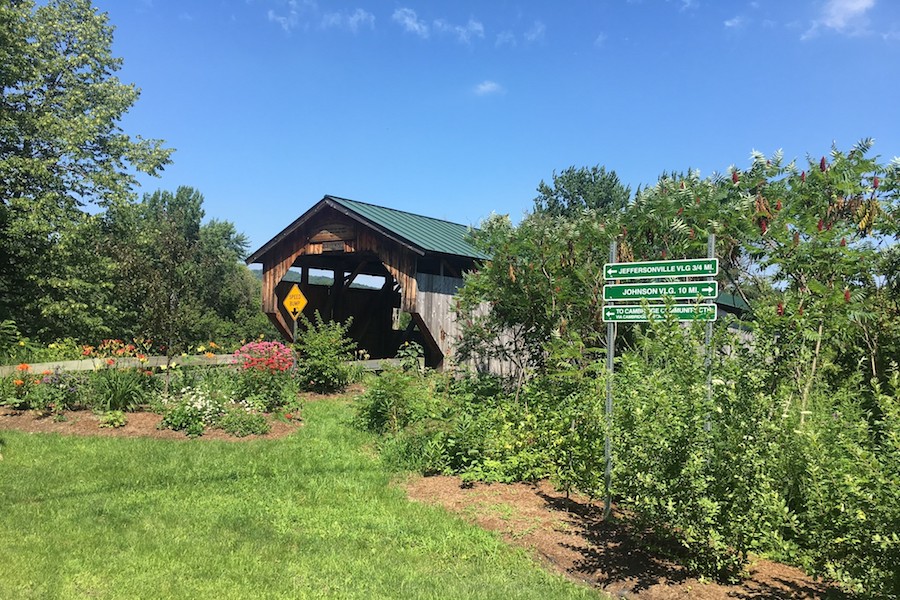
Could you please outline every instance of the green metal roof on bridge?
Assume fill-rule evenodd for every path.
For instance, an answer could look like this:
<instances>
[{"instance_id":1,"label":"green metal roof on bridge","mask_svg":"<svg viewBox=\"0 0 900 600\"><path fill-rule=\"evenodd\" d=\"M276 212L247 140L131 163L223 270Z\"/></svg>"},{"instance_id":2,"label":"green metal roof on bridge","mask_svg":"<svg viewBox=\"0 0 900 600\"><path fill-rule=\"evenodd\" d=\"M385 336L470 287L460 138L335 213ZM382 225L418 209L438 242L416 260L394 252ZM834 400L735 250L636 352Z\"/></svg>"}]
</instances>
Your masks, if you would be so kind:
<instances>
[{"instance_id":1,"label":"green metal roof on bridge","mask_svg":"<svg viewBox=\"0 0 900 600\"><path fill-rule=\"evenodd\" d=\"M353 200L327 195L324 200L329 200L355 213L360 217L402 238L406 241L428 252L469 257L479 259L489 258L469 243L466 239L471 227L443 220Z\"/></svg>"},{"instance_id":2,"label":"green metal roof on bridge","mask_svg":"<svg viewBox=\"0 0 900 600\"><path fill-rule=\"evenodd\" d=\"M479 260L484 260L490 258L467 241L468 234L472 228L465 225L376 205L334 196L326 195L311 208L246 259L247 264L260 262L266 254L323 209L330 207L408 247L419 254L437 254L463 257Z\"/></svg>"}]
</instances>

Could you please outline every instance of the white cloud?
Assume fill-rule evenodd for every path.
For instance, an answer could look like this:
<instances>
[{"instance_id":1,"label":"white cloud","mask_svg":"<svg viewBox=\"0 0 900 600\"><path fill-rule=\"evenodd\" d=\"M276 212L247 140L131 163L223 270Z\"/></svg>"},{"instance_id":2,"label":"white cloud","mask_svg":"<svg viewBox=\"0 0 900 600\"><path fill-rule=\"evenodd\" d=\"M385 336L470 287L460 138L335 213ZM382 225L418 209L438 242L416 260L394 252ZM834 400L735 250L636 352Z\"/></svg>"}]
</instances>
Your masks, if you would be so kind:
<instances>
[{"instance_id":1,"label":"white cloud","mask_svg":"<svg viewBox=\"0 0 900 600\"><path fill-rule=\"evenodd\" d=\"M676 0L680 5L679 10L684 11L692 9L697 9L699 6L699 0ZM673 0L666 0L671 1Z\"/></svg>"},{"instance_id":2,"label":"white cloud","mask_svg":"<svg viewBox=\"0 0 900 600\"><path fill-rule=\"evenodd\" d=\"M744 17L740 16L736 16L734 17L723 22L723 23L726 28L738 28L744 25L746 21Z\"/></svg>"},{"instance_id":3,"label":"white cloud","mask_svg":"<svg viewBox=\"0 0 900 600\"><path fill-rule=\"evenodd\" d=\"M603 46L609 37L604 33L601 32L595 39L594 44L594 46L599 47Z\"/></svg>"},{"instance_id":4,"label":"white cloud","mask_svg":"<svg viewBox=\"0 0 900 600\"><path fill-rule=\"evenodd\" d=\"M857 35L866 32L869 21L866 13L875 5L875 0L827 0L819 17L801 37L801 39L808 39L815 36L822 29L829 29L839 33L850 35Z\"/></svg>"},{"instance_id":5,"label":"white cloud","mask_svg":"<svg viewBox=\"0 0 900 600\"><path fill-rule=\"evenodd\" d=\"M348 30L355 33L362 27L367 27L370 29L374 29L375 18L373 14L366 11L358 7L353 13L342 12L327 13L323 16L321 24L322 28L335 28Z\"/></svg>"},{"instance_id":6,"label":"white cloud","mask_svg":"<svg viewBox=\"0 0 900 600\"><path fill-rule=\"evenodd\" d=\"M483 24L470 18L466 26L454 25L443 19L434 20L433 26L434 30L443 33L447 33L455 36L459 42L467 44L471 42L473 38L484 38L484 29Z\"/></svg>"},{"instance_id":7,"label":"white cloud","mask_svg":"<svg viewBox=\"0 0 900 600\"><path fill-rule=\"evenodd\" d=\"M392 19L403 27L406 32L413 33L424 39L429 37L429 26L423 21L419 20L415 11L409 8L398 8L393 12Z\"/></svg>"},{"instance_id":8,"label":"white cloud","mask_svg":"<svg viewBox=\"0 0 900 600\"><path fill-rule=\"evenodd\" d=\"M285 12L278 12L272 9L268 10L267 15L269 21L279 24L285 31L290 31L298 26L301 22L301 17L305 11L315 11L317 7L316 3L312 0L287 0Z\"/></svg>"},{"instance_id":9,"label":"white cloud","mask_svg":"<svg viewBox=\"0 0 900 600\"><path fill-rule=\"evenodd\" d=\"M502 31L496 36L495 45L496 47L500 47L506 45L513 47L515 47L517 44L515 35L509 31Z\"/></svg>"},{"instance_id":10,"label":"white cloud","mask_svg":"<svg viewBox=\"0 0 900 600\"><path fill-rule=\"evenodd\" d=\"M538 20L532 26L524 35L527 42L536 42L541 41L545 38L546 26L542 22Z\"/></svg>"},{"instance_id":11,"label":"white cloud","mask_svg":"<svg viewBox=\"0 0 900 600\"><path fill-rule=\"evenodd\" d=\"M485 80L474 87L474 93L479 96L493 95L501 93L505 91L501 85L491 80Z\"/></svg>"},{"instance_id":12,"label":"white cloud","mask_svg":"<svg viewBox=\"0 0 900 600\"><path fill-rule=\"evenodd\" d=\"M874 6L876 0L829 0L825 8L825 14L822 23L824 26L841 31L853 26L870 9Z\"/></svg>"}]
</instances>

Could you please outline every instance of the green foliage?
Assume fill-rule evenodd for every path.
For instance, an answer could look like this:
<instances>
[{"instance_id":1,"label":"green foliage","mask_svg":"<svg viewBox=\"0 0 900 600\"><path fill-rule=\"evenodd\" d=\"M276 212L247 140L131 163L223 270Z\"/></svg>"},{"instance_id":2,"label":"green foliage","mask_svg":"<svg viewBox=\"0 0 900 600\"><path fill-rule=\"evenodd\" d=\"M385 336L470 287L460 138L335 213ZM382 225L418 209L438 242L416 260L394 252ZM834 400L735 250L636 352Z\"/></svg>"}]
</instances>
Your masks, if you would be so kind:
<instances>
[{"instance_id":1,"label":"green foliage","mask_svg":"<svg viewBox=\"0 0 900 600\"><path fill-rule=\"evenodd\" d=\"M454 380L430 372L423 375L399 369L388 369L381 374L358 400L357 421L363 428L384 435L381 447L384 460L398 468L416 470L424 474L443 473L460 473L464 478L495 481L537 480L550 474L549 448L541 429L541 417L550 415L553 408L518 401L502 392L495 379L485 376ZM533 392L533 401L541 394Z\"/></svg>"},{"instance_id":2,"label":"green foliage","mask_svg":"<svg viewBox=\"0 0 900 600\"><path fill-rule=\"evenodd\" d=\"M15 374L0 379L0 404L19 410L28 408L28 394L33 382L28 375Z\"/></svg>"},{"instance_id":3,"label":"green foliage","mask_svg":"<svg viewBox=\"0 0 900 600\"><path fill-rule=\"evenodd\" d=\"M466 275L466 282L458 296L457 312L464 329L459 351L462 358L498 358L512 362L522 371L532 368L542 368L545 359L544 344L554 336L567 336L579 343L596 347L602 327L599 308L602 296L602 265L607 261L611 218L591 213L578 218L556 217L542 213L527 216L518 227L513 227L507 217L492 217L474 234L474 241L482 251L492 256L492 260L476 273Z\"/></svg>"},{"instance_id":4,"label":"green foliage","mask_svg":"<svg viewBox=\"0 0 900 600\"><path fill-rule=\"evenodd\" d=\"M124 427L127 423L127 418L124 412L119 410L110 410L112 411L107 411L101 414L99 418L99 427L104 428L117 428Z\"/></svg>"},{"instance_id":5,"label":"green foliage","mask_svg":"<svg viewBox=\"0 0 900 600\"><path fill-rule=\"evenodd\" d=\"M787 509L780 482L771 468L778 422L773 422L775 406L748 379L745 367L727 356L718 356L712 372L713 396L707 397L702 327L684 328L673 322L656 323L638 339L640 351L624 355L615 382L615 491L621 505L630 509L639 523L678 542L688 553L684 560L695 569L710 576L733 578L741 572L749 552L768 549L786 523ZM740 343L721 331L715 345L719 347Z\"/></svg>"},{"instance_id":6,"label":"green foliage","mask_svg":"<svg viewBox=\"0 0 900 600\"><path fill-rule=\"evenodd\" d=\"M163 148L161 141L130 137L120 129L120 121L138 99L138 89L115 78L122 61L111 54L112 29L105 14L97 12L87 0L54 0L37 6L29 0L3 4L0 20L3 101L0 105L0 252L5 258L0 265L0 314L10 315L29 337L48 339L65 336L98 338L109 335L102 318L112 303L113 290L108 278L115 261L104 250L100 218L80 208L87 201L104 207L125 201L136 182L137 171L156 175L169 160L171 150Z\"/></svg>"},{"instance_id":7,"label":"green foliage","mask_svg":"<svg viewBox=\"0 0 900 600\"><path fill-rule=\"evenodd\" d=\"M235 390L236 396L247 405L264 412L270 412L283 405L291 403L296 399L298 388L297 380L291 370L295 360L292 350L280 342L252 342L243 346L235 352L236 385Z\"/></svg>"},{"instance_id":8,"label":"green foliage","mask_svg":"<svg viewBox=\"0 0 900 600\"><path fill-rule=\"evenodd\" d=\"M195 600L266 597L304 599L336 597L349 600L379 598L554 599L597 598L597 592L547 571L527 554L504 543L498 536L437 508L411 502L391 484L391 475L370 455L371 436L347 426L351 411L345 399L310 403L307 424L283 439L245 443L176 443L154 439L95 438L2 432L2 477L0 510L0 598L74 598L89 595L107 598L188 598ZM42 510L34 510L39 497ZM223 574L212 579L206 573Z\"/></svg>"},{"instance_id":9,"label":"green foliage","mask_svg":"<svg viewBox=\"0 0 900 600\"><path fill-rule=\"evenodd\" d=\"M95 372L91 378L92 395L89 401L91 407L105 412L112 411L129 411L146 402L149 395L153 390L151 378L137 369L123 368L104 368Z\"/></svg>"},{"instance_id":10,"label":"green foliage","mask_svg":"<svg viewBox=\"0 0 900 600\"><path fill-rule=\"evenodd\" d=\"M765 553L800 565L813 573L834 578L866 597L900 597L898 578L897 437L896 358L900 352L900 254L895 243L900 226L900 161L884 165L870 155L872 140L863 140L846 153L834 148L828 157L787 164L781 155L753 155L750 168L702 180L696 172L663 174L655 185L638 190L631 202L600 203L597 180L573 169L540 188L534 212L514 227L506 217L491 217L475 235L475 243L493 258L467 278L457 306L463 333L460 355L473 359L501 358L517 369L512 391L496 391L470 403L456 385L447 385L440 405L387 431L382 447L409 466L489 480L551 476L560 487L597 495L602 489L604 427L602 362L594 351L604 340L599 315L603 265L612 239L620 261L704 257L708 234L715 234L721 289L743 300L751 308L742 323L716 323L712 355L706 354L704 332L669 322L619 327L613 427L614 497L638 522L687 552L678 558L706 576L738 577L750 552ZM385 398L403 398L403 390L395 389Z\"/></svg>"},{"instance_id":11,"label":"green foliage","mask_svg":"<svg viewBox=\"0 0 900 600\"><path fill-rule=\"evenodd\" d=\"M85 401L83 390L84 384L83 378L69 373L54 371L41 374L35 385L29 390L27 401L30 409L48 415L60 415L63 411L77 408L83 405Z\"/></svg>"},{"instance_id":12,"label":"green foliage","mask_svg":"<svg viewBox=\"0 0 900 600\"><path fill-rule=\"evenodd\" d=\"M404 342L397 351L396 358L401 362L401 368L405 371L418 371L421 367L421 362L424 356L424 349L418 343L412 342Z\"/></svg>"},{"instance_id":13,"label":"green foliage","mask_svg":"<svg viewBox=\"0 0 900 600\"><path fill-rule=\"evenodd\" d=\"M17 352L21 336L13 320L2 320L0 323L0 358L6 364L17 362L25 362L17 360Z\"/></svg>"},{"instance_id":14,"label":"green foliage","mask_svg":"<svg viewBox=\"0 0 900 600\"><path fill-rule=\"evenodd\" d=\"M350 380L350 368L345 362L352 360L355 344L347 335L351 321L343 324L338 322L325 321L317 311L312 322L303 315L302 319L302 330L294 347L298 355L295 376L301 388L321 393L337 392L344 389Z\"/></svg>"},{"instance_id":15,"label":"green foliage","mask_svg":"<svg viewBox=\"0 0 900 600\"><path fill-rule=\"evenodd\" d=\"M579 217L585 214L611 215L620 212L627 206L630 196L630 189L622 184L614 171L607 172L604 166L595 166L588 169L571 167L558 174L554 172L552 187L542 180L537 189L539 195L534 201L534 212L548 214L555 217Z\"/></svg>"},{"instance_id":16,"label":"green foliage","mask_svg":"<svg viewBox=\"0 0 900 600\"><path fill-rule=\"evenodd\" d=\"M434 404L434 399L427 381L410 372L400 369L391 368L383 370L359 400L357 414L358 421L364 429L382 434L396 434L412 422L424 419Z\"/></svg>"},{"instance_id":17,"label":"green foliage","mask_svg":"<svg viewBox=\"0 0 900 600\"><path fill-rule=\"evenodd\" d=\"M220 399L202 389L189 389L182 389L178 396L161 398L165 412L163 418L157 428L162 429L166 428L178 431L183 431L190 437L197 437L203 434L207 427L215 426L226 413L225 403Z\"/></svg>"},{"instance_id":18,"label":"green foliage","mask_svg":"<svg viewBox=\"0 0 900 600\"><path fill-rule=\"evenodd\" d=\"M228 410L218 423L219 428L237 437L245 437L249 435L264 435L270 431L271 427L264 415L257 413L251 412L241 408L233 408Z\"/></svg>"},{"instance_id":19,"label":"green foliage","mask_svg":"<svg viewBox=\"0 0 900 600\"><path fill-rule=\"evenodd\" d=\"M896 501L900 472L900 380L895 369L886 387L877 386L875 407L881 416L872 424L870 415L863 413L854 397L859 383L852 381L834 397L818 398L805 424L795 431L794 459L803 469L796 469L796 543L811 551L802 558L812 569L844 583L856 591L872 597L895 598L900 594L900 576L897 569L900 559L900 539L898 533L900 510Z\"/></svg>"},{"instance_id":20,"label":"green foliage","mask_svg":"<svg viewBox=\"0 0 900 600\"><path fill-rule=\"evenodd\" d=\"M0 314L5 322L0 339L0 354L16 360L39 360L20 349L10 353L11 325L21 330L20 341L36 340L43 343L68 338L91 344L102 338L150 335L170 357L193 344L212 339L235 341L275 332L257 306L261 286L241 262L248 242L230 223L213 220L202 225L202 195L190 188L145 195L143 203L132 202L138 172L156 175L168 163L172 150L164 148L161 141L129 136L119 128L121 120L140 95L136 87L115 78L123 62L112 55L113 31L106 14L96 10L88 0L55 0L37 5L30 0L0 6L0 28L3 100L0 105L0 256Z\"/></svg>"}]
</instances>

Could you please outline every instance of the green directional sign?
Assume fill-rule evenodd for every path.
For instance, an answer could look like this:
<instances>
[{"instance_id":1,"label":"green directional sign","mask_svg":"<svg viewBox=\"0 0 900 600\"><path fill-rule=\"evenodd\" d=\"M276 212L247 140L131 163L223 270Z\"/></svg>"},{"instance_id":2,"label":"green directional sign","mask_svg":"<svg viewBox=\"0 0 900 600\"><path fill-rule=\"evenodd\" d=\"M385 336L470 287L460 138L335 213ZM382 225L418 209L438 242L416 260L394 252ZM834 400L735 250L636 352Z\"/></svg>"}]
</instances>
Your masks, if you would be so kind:
<instances>
[{"instance_id":1,"label":"green directional sign","mask_svg":"<svg viewBox=\"0 0 900 600\"><path fill-rule=\"evenodd\" d=\"M716 298L718 294L718 285L716 281L703 281L699 282L646 283L614 284L605 285L603 289L603 301L633 301L642 299L653 300L659 300L667 297L678 300L686 299L691 300Z\"/></svg>"},{"instance_id":2,"label":"green directional sign","mask_svg":"<svg viewBox=\"0 0 900 600\"><path fill-rule=\"evenodd\" d=\"M604 276L606 280L653 278L672 277L676 278L685 277L697 277L716 276L718 269L718 259L708 259L693 259L641 262L619 263L608 263L604 265Z\"/></svg>"},{"instance_id":3,"label":"green directional sign","mask_svg":"<svg viewBox=\"0 0 900 600\"><path fill-rule=\"evenodd\" d=\"M666 318L667 312L675 317L679 321L716 321L716 306L712 304L682 304L669 306L663 305L605 305L602 312L604 322L647 322L651 320L661 320Z\"/></svg>"}]
</instances>

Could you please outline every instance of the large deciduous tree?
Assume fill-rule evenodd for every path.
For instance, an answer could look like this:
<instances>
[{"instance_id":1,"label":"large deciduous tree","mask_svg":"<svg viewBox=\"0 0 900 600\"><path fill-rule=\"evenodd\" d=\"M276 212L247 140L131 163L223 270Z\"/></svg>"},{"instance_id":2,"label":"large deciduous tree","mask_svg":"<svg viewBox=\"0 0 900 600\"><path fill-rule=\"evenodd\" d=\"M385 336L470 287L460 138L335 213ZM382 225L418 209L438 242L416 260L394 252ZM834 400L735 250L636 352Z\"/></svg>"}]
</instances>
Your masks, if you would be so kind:
<instances>
[{"instance_id":1,"label":"large deciduous tree","mask_svg":"<svg viewBox=\"0 0 900 600\"><path fill-rule=\"evenodd\" d=\"M264 333L275 333L258 306L260 283L243 263L248 243L231 222L214 220L204 223L203 195L193 188L181 186L174 193L163 190L144 195L142 202L112 206L103 217L109 252L116 257L117 266L111 280L115 282L115 309L111 312L118 320L110 325L122 336L149 336L158 348L165 349L169 355L187 350L189 346L210 341L234 341Z\"/></svg>"},{"instance_id":2,"label":"large deciduous tree","mask_svg":"<svg viewBox=\"0 0 900 600\"><path fill-rule=\"evenodd\" d=\"M102 335L104 329L93 312L109 304L109 290L104 278L111 265L96 260L97 219L83 211L86 203L106 207L130 199L137 171L156 175L168 161L172 150L164 148L161 141L128 136L119 126L121 118L135 103L140 92L134 85L123 83L115 75L123 62L111 54L113 32L106 15L97 11L88 0L53 0L36 7L31 0L0 0L0 88L0 256L0 282L0 319L15 319L26 334L47 337L69 329L76 335Z\"/></svg>"},{"instance_id":3,"label":"large deciduous tree","mask_svg":"<svg viewBox=\"0 0 900 600\"><path fill-rule=\"evenodd\" d=\"M594 346L599 345L602 268L608 254L608 242L615 233L631 191L620 182L615 172L599 167L577 169L573 167L553 176L552 186L542 181L538 186L534 212L526 216L518 226L513 226L507 217L493 217L474 233L474 242L493 259L476 273L470 274L459 296L459 313L464 322L461 354L465 357L498 357L518 365L520 370L543 365L548 340L560 340L566 344Z\"/></svg>"}]
</instances>

